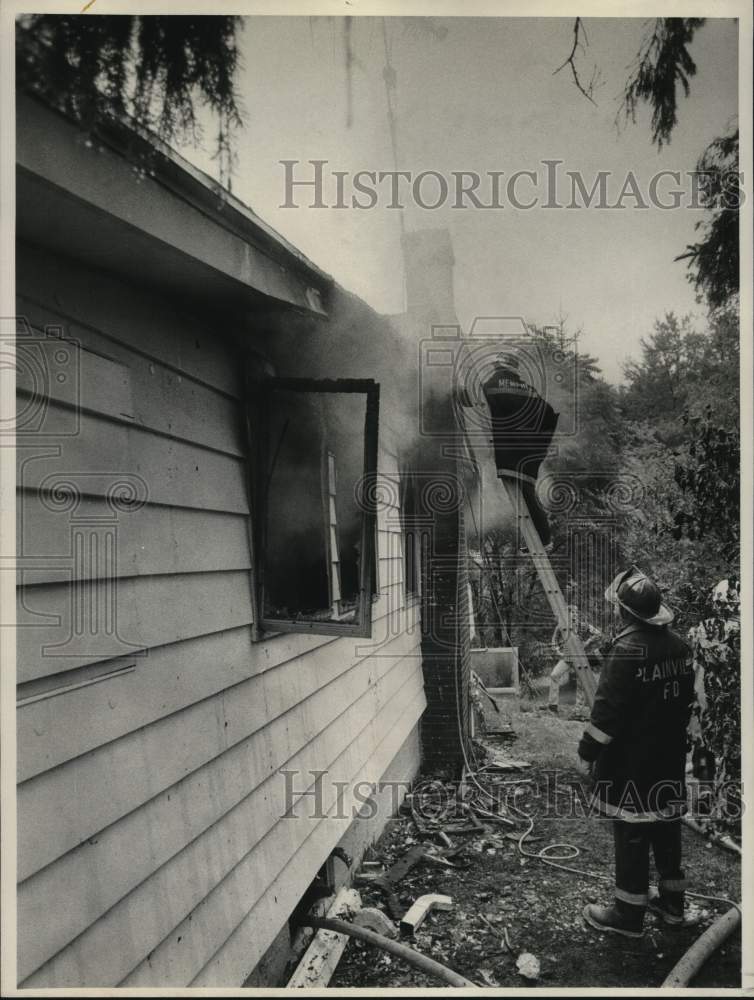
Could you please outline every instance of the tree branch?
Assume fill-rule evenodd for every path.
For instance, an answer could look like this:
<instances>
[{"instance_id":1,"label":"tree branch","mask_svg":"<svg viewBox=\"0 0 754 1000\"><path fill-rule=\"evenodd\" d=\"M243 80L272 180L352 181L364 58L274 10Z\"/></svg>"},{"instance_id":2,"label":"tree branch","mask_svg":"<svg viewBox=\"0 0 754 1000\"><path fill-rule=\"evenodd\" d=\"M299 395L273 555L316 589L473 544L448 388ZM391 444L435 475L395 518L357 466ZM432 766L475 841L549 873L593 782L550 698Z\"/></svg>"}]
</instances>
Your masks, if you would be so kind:
<instances>
[{"instance_id":1,"label":"tree branch","mask_svg":"<svg viewBox=\"0 0 754 1000\"><path fill-rule=\"evenodd\" d=\"M660 148L668 142L677 122L677 84L680 83L687 97L690 90L690 79L696 74L696 66L688 50L696 32L705 22L704 18L657 18L646 25L644 38L632 68L616 118L616 125L619 129L622 121L635 123L637 107L646 102L652 110L652 141Z\"/></svg>"},{"instance_id":2,"label":"tree branch","mask_svg":"<svg viewBox=\"0 0 754 1000\"><path fill-rule=\"evenodd\" d=\"M585 87L582 82L575 61L576 55L579 48L583 51L588 44L588 39L581 18L576 16L573 28L573 45L571 51L565 61L552 72L554 76L570 64L574 83L578 90L592 103L597 106L593 96L594 90L599 78L599 72L595 66L593 70L591 79ZM580 41L583 35L585 45Z\"/></svg>"}]
</instances>

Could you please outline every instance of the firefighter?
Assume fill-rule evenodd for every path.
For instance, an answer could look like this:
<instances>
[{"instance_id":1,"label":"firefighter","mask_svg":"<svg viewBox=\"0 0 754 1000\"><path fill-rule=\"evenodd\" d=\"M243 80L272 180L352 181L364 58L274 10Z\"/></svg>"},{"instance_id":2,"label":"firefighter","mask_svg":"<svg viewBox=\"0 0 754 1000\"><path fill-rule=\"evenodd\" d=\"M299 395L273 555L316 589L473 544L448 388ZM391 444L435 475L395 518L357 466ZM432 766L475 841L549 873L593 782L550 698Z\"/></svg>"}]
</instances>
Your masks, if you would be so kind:
<instances>
[{"instance_id":1,"label":"firefighter","mask_svg":"<svg viewBox=\"0 0 754 1000\"><path fill-rule=\"evenodd\" d=\"M674 615L662 601L659 588L636 566L617 575L604 594L622 621L600 677L589 721L578 747L581 770L589 773L593 781L592 802L599 814L613 819L615 854L615 892L612 906L586 905L583 911L584 920L593 928L635 938L641 937L647 906L666 924L683 924L685 879L682 866L681 817L686 810L685 769L688 725L694 693L691 651L683 639L668 627ZM648 897L650 846L659 877L659 893Z\"/></svg>"},{"instance_id":2,"label":"firefighter","mask_svg":"<svg viewBox=\"0 0 754 1000\"><path fill-rule=\"evenodd\" d=\"M557 425L559 415L534 387L523 379L519 371L519 360L514 352L498 354L493 372L483 384L482 389L490 411L496 465L499 472L505 470L519 480L529 513L544 546L551 544L551 532L547 515L538 500L535 487L540 465L546 456Z\"/></svg>"},{"instance_id":3,"label":"firefighter","mask_svg":"<svg viewBox=\"0 0 754 1000\"><path fill-rule=\"evenodd\" d=\"M574 670L573 666L564 654L564 646L567 635L558 624L553 632L551 646L558 659L549 676L548 710L556 715L559 711L560 693L561 687L566 684ZM602 633L585 620L579 617L578 608L574 605L569 605L568 608L571 631L577 633L583 641L584 648L587 653L590 667L597 670L601 664L602 658L598 645L603 639ZM585 706L584 694L581 685L577 683L575 709L582 710Z\"/></svg>"}]
</instances>

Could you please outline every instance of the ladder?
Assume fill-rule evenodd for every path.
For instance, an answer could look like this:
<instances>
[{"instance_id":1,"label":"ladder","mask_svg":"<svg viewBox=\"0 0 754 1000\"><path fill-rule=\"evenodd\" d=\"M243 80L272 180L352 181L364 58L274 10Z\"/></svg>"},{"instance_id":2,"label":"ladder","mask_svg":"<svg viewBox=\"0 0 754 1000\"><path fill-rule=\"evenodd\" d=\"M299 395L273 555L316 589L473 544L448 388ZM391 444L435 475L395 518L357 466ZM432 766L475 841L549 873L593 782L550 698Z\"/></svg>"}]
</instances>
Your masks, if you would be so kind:
<instances>
[{"instance_id":1,"label":"ladder","mask_svg":"<svg viewBox=\"0 0 754 1000\"><path fill-rule=\"evenodd\" d=\"M519 480L514 474L498 469L498 475L517 517L519 529L534 563L540 581L564 639L563 646L565 656L575 669L577 680L582 690L588 708L592 706L597 683L582 642L576 631L572 631L571 620L567 603L563 595L538 532L532 520Z\"/></svg>"}]
</instances>

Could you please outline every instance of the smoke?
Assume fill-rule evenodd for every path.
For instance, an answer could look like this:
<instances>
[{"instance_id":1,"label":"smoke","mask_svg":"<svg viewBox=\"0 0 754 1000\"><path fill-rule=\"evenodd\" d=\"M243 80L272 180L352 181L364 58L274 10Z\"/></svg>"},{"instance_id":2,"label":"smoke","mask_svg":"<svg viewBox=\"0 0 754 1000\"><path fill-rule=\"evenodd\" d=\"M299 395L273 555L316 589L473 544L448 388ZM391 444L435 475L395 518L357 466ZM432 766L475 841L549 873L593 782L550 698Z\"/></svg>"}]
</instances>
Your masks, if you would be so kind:
<instances>
[{"instance_id":1,"label":"smoke","mask_svg":"<svg viewBox=\"0 0 754 1000\"><path fill-rule=\"evenodd\" d=\"M546 356L530 337L515 340L501 323L480 338L476 329L464 337L453 304L453 257L449 237L443 229L407 234L404 241L408 311L396 316L381 316L361 300L334 283L325 301L326 318L304 313L292 317L289 308L265 317L265 353L280 376L317 379L370 378L380 385L380 433L384 446L399 453L401 463L418 471L444 473L456 468L456 459L468 448L479 475L466 475L464 485L473 515L467 517L470 534L495 530L515 532L516 516L497 477L492 447L490 414L479 387L492 370L501 348L517 346L521 360L521 375L560 412L558 432L571 430L577 418L573 376L566 356ZM560 455L569 450L568 437L555 437ZM545 459L540 475L547 473L551 465Z\"/></svg>"}]
</instances>

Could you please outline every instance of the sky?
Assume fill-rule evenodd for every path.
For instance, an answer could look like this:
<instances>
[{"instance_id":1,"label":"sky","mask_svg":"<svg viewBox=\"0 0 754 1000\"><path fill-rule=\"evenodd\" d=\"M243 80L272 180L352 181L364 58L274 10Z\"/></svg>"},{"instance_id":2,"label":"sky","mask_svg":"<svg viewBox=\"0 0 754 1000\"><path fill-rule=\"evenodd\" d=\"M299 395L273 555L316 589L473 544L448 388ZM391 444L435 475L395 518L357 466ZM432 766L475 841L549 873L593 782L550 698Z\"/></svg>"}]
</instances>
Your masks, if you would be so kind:
<instances>
[{"instance_id":1,"label":"sky","mask_svg":"<svg viewBox=\"0 0 754 1000\"><path fill-rule=\"evenodd\" d=\"M584 19L588 42L577 63L587 81L596 65L602 76L592 104L573 86L568 68L553 74L571 50L573 18L387 18L385 27L394 72L398 167L412 172L503 171L536 170L540 203L546 200L544 160L563 160L558 171L581 171L589 188L599 171L610 170L609 201L613 203L631 170L646 201L651 177L660 170L691 171L709 141L722 134L737 112L737 25L732 19L709 19L689 49L697 67L689 98L679 98L679 120L669 145L660 151L652 144L648 111L641 110L635 123L618 130L615 121L620 97L646 23L640 19ZM237 82L247 119L236 141L238 161L232 192L342 285L385 314L403 311L403 286L399 211L388 209L388 196L371 210L311 208L309 189L296 190L297 208L285 208L285 159L300 161L300 177L312 177L311 159L325 160L325 200L335 202L333 171L347 171L346 200L350 201L352 175L360 170L393 170L384 81L385 53L382 18L352 18L352 121L348 125L343 18L247 17L241 37L242 68ZM529 323L550 324L563 315L570 330L581 329L580 349L596 356L608 381L621 381L623 361L639 352L640 340L667 311L705 317L682 263L673 260L693 239L699 209L636 208L635 198L624 198L624 209L516 209L502 189L502 209L451 208L423 209L408 198L403 220L407 229L448 227L454 246L456 310L465 331L477 316L522 315ZM210 173L215 169L207 152L183 148L183 154ZM516 188L521 202L530 199L534 189L524 177ZM422 190L425 202L434 199L438 187L428 180ZM673 182L667 178L658 189L666 200ZM484 203L490 200L489 180L478 191ZM569 187L559 193L567 204Z\"/></svg>"}]
</instances>

